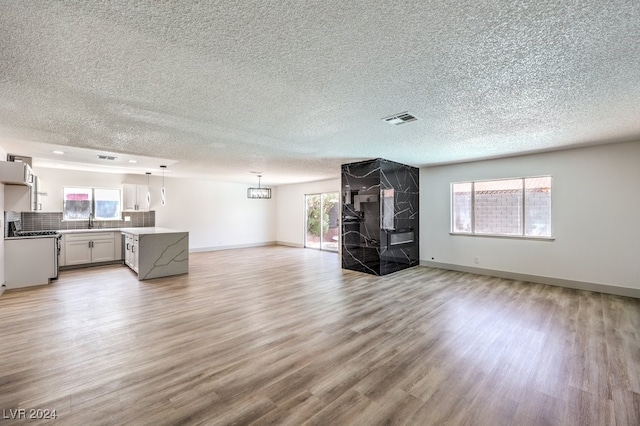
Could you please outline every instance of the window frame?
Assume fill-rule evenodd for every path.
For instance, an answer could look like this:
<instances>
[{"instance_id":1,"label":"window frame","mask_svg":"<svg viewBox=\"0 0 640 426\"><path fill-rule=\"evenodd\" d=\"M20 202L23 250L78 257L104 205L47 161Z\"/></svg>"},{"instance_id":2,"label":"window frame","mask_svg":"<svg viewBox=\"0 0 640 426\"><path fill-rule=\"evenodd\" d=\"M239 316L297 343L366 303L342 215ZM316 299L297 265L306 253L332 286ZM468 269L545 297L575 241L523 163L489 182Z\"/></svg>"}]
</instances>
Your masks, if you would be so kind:
<instances>
[{"instance_id":1,"label":"window frame","mask_svg":"<svg viewBox=\"0 0 640 426\"><path fill-rule=\"evenodd\" d=\"M76 219L72 218L68 218L65 208L65 193L67 189L71 189L86 190L90 191L91 203L90 215L93 215L93 221L113 221L122 220L122 193L121 189L117 188L87 187L81 186L63 186L63 198L62 221L86 221L90 218L80 218ZM98 200L96 198L96 190L118 191L118 207L116 215L112 218L96 217L97 208L96 204Z\"/></svg>"},{"instance_id":2,"label":"window frame","mask_svg":"<svg viewBox=\"0 0 640 426\"><path fill-rule=\"evenodd\" d=\"M465 236L515 239L552 241L555 240L553 229L553 175L537 175L535 176L507 177L503 178L458 181L450 183L450 227L449 234L456 236ZM521 180L522 195L520 220L521 234L480 233L476 232L476 207L475 184L481 182L493 182L508 181L511 180ZM526 195L526 179L549 178L551 195L549 201L549 226L550 230L549 235L544 236L526 235L526 218L527 214ZM454 184L471 184L471 209L470 214L471 228L471 232L462 232L454 230L455 223L454 210Z\"/></svg>"}]
</instances>

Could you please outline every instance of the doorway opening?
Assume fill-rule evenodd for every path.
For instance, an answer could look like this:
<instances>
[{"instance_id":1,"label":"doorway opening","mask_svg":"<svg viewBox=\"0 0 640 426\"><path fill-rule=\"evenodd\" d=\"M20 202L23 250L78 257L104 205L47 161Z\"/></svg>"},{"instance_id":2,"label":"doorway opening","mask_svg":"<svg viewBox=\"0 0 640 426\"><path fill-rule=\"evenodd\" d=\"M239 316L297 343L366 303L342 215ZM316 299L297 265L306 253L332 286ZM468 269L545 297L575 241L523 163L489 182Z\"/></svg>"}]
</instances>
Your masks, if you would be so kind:
<instances>
[{"instance_id":1,"label":"doorway opening","mask_svg":"<svg viewBox=\"0 0 640 426\"><path fill-rule=\"evenodd\" d=\"M339 192L329 192L327 193L309 194L305 195L306 212L305 221L305 247L336 252L338 251L340 234L339 229Z\"/></svg>"}]
</instances>

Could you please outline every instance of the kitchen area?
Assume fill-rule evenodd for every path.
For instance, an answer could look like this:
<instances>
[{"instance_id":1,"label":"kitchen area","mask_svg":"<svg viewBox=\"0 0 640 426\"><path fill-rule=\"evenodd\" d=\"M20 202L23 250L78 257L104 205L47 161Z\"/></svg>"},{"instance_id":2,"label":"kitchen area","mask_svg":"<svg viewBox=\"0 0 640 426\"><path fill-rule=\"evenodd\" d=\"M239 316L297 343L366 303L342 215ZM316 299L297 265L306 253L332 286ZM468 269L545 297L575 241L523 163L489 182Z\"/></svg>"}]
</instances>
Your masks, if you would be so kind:
<instances>
[{"instance_id":1,"label":"kitchen area","mask_svg":"<svg viewBox=\"0 0 640 426\"><path fill-rule=\"evenodd\" d=\"M155 226L155 212L149 208L149 186L138 184L123 184L115 189L72 188L71 193L49 194L43 190L42 182L33 172L30 158L9 154L6 161L0 161L0 183L4 184L4 283L0 289L0 294L6 290L50 284L56 280L60 272L69 269L114 264L121 264L129 268L141 280L188 273L189 243L189 232ZM59 196L64 207L62 212L42 211L42 196ZM110 198L100 204L106 190ZM114 211L105 216L105 207ZM90 189L95 198L85 196Z\"/></svg>"}]
</instances>

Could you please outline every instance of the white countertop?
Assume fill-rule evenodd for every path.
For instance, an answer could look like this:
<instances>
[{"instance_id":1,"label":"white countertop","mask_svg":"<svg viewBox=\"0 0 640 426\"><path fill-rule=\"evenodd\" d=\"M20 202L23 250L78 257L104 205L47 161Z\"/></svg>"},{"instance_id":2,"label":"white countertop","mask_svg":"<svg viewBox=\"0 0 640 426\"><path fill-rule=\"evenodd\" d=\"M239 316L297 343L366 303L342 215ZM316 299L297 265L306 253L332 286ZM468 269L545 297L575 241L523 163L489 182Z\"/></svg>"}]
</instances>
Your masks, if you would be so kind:
<instances>
[{"instance_id":1,"label":"white countertop","mask_svg":"<svg viewBox=\"0 0 640 426\"><path fill-rule=\"evenodd\" d=\"M138 227L136 228L120 228L119 231L123 233L135 235L154 234L162 234L181 233L185 233L188 231L177 230L168 228L154 227Z\"/></svg>"},{"instance_id":2,"label":"white countertop","mask_svg":"<svg viewBox=\"0 0 640 426\"><path fill-rule=\"evenodd\" d=\"M93 228L91 229L78 229L60 230L56 231L62 234L83 233L105 232L119 232L121 228Z\"/></svg>"},{"instance_id":3,"label":"white countertop","mask_svg":"<svg viewBox=\"0 0 640 426\"><path fill-rule=\"evenodd\" d=\"M61 234L87 233L102 232L119 232L131 234L135 235L148 234L178 233L187 231L182 231L173 229L157 227L132 227L130 228L100 228L84 229L62 230L57 231Z\"/></svg>"}]
</instances>

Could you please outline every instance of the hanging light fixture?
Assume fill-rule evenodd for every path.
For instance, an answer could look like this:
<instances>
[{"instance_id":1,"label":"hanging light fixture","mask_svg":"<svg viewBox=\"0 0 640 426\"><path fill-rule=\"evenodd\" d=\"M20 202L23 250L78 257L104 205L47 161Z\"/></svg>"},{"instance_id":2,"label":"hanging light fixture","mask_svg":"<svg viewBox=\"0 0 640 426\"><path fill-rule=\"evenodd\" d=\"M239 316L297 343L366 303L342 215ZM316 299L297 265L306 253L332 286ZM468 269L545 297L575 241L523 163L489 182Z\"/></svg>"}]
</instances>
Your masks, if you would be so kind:
<instances>
[{"instance_id":1,"label":"hanging light fixture","mask_svg":"<svg viewBox=\"0 0 640 426\"><path fill-rule=\"evenodd\" d=\"M161 205L164 206L166 205L166 193L165 188L164 173L167 166L165 165L160 165L160 167L162 170L162 178L161 197Z\"/></svg>"},{"instance_id":2,"label":"hanging light fixture","mask_svg":"<svg viewBox=\"0 0 640 426\"><path fill-rule=\"evenodd\" d=\"M151 172L145 172L145 173L147 176L147 209L150 209L150 203L151 199L150 194L150 178Z\"/></svg>"},{"instance_id":3,"label":"hanging light fixture","mask_svg":"<svg viewBox=\"0 0 640 426\"><path fill-rule=\"evenodd\" d=\"M257 176L259 181L258 188L247 188L247 198L254 199L271 199L271 188L262 188L260 184L260 180L262 175L258 174Z\"/></svg>"}]
</instances>

